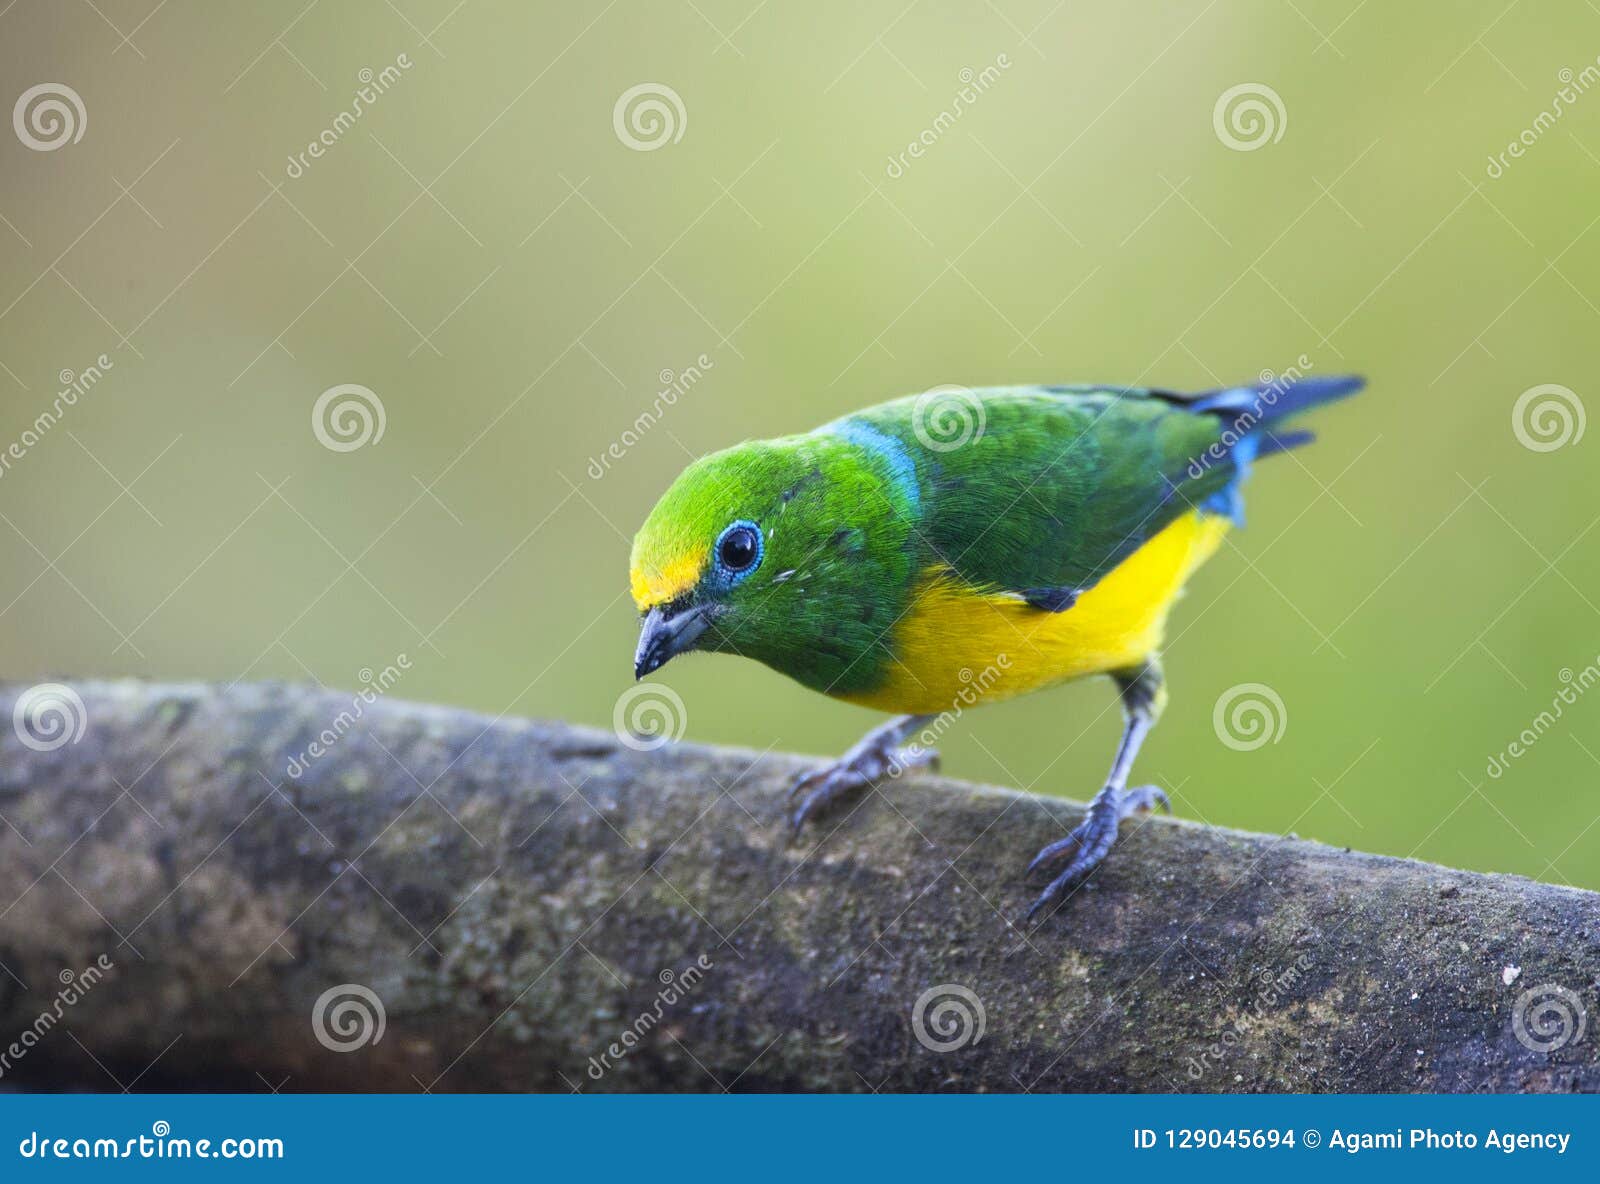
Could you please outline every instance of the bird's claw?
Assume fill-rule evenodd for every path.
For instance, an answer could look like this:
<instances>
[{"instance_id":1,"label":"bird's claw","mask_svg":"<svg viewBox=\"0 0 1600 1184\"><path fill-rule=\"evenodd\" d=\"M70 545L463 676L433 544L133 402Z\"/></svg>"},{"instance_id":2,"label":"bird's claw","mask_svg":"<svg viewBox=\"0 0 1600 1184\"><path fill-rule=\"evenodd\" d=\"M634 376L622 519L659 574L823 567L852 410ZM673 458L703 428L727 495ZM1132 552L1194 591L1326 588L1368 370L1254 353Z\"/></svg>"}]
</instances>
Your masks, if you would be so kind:
<instances>
[{"instance_id":1,"label":"bird's claw","mask_svg":"<svg viewBox=\"0 0 1600 1184\"><path fill-rule=\"evenodd\" d=\"M1167 794L1157 786L1145 786L1103 791L1092 803L1084 819L1063 838L1047 845L1039 851L1026 869L1029 874L1076 848L1076 854L1070 863L1044 890L1027 910L1026 920L1031 921L1043 909L1058 901L1068 892L1082 883L1103 860L1116 840L1120 821L1132 813L1158 808L1170 814L1171 808Z\"/></svg>"},{"instance_id":2,"label":"bird's claw","mask_svg":"<svg viewBox=\"0 0 1600 1184\"><path fill-rule=\"evenodd\" d=\"M831 775L836 766L826 766L822 768L808 771L795 777L786 796L790 802L804 790Z\"/></svg>"},{"instance_id":3,"label":"bird's claw","mask_svg":"<svg viewBox=\"0 0 1600 1184\"><path fill-rule=\"evenodd\" d=\"M876 779L849 766L840 765L828 768L801 801L790 817L790 837L798 837L808 820L848 793L864 788Z\"/></svg>"},{"instance_id":4,"label":"bird's claw","mask_svg":"<svg viewBox=\"0 0 1600 1184\"><path fill-rule=\"evenodd\" d=\"M788 793L789 801L801 794L805 795L790 817L791 834L797 837L809 820L846 795L868 787L887 777L896 777L918 768L938 768L939 756L936 750L919 746L901 748L876 746L855 749L833 764L807 772L796 778Z\"/></svg>"}]
</instances>

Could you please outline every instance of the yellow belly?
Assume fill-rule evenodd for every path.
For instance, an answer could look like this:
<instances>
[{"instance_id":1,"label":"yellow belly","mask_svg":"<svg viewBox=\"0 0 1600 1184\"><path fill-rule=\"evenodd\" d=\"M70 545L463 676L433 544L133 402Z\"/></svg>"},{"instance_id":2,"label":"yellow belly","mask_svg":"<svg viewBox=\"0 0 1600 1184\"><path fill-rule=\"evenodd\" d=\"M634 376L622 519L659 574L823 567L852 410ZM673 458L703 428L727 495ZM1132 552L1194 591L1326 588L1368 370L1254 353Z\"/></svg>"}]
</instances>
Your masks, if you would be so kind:
<instances>
[{"instance_id":1,"label":"yellow belly","mask_svg":"<svg viewBox=\"0 0 1600 1184\"><path fill-rule=\"evenodd\" d=\"M1032 607L1014 596L975 593L938 568L929 570L910 607L893 630L895 660L883 683L871 691L842 695L850 702L890 712L935 714L985 701L1006 699L1058 682L1132 666L1152 655L1162 643L1168 611L1191 573L1217 549L1230 523L1225 517L1196 511L1175 520L1091 588L1068 610L1055 614Z\"/></svg>"}]
</instances>

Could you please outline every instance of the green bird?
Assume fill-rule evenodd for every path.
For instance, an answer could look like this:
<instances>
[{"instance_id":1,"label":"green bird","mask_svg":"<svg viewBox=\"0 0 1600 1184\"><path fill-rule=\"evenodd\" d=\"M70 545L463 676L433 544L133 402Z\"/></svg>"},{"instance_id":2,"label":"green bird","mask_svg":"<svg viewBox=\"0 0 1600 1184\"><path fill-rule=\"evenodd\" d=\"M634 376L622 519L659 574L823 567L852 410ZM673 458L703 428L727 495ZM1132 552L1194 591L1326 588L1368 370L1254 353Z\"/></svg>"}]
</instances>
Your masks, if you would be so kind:
<instances>
[{"instance_id":1,"label":"green bird","mask_svg":"<svg viewBox=\"0 0 1600 1184\"><path fill-rule=\"evenodd\" d=\"M1159 655L1169 611L1188 578L1242 518L1242 484L1254 460L1306 443L1310 432L1282 429L1286 419L1362 388L1359 377L1285 379L1194 394L1100 386L947 387L877 405L803 434L740 444L692 463L659 500L632 543L631 592L642 619L634 672L640 679L689 649L751 657L823 694L897 714L834 763L798 778L794 829L845 796L938 758L928 743L939 715L1093 674L1110 675L1120 696L1125 726L1109 774L1078 827L1037 853L1028 872L1071 858L1028 909L1029 918L1069 894L1103 860L1127 814L1170 804L1157 786L1128 787L1131 764L1166 700Z\"/></svg>"}]
</instances>

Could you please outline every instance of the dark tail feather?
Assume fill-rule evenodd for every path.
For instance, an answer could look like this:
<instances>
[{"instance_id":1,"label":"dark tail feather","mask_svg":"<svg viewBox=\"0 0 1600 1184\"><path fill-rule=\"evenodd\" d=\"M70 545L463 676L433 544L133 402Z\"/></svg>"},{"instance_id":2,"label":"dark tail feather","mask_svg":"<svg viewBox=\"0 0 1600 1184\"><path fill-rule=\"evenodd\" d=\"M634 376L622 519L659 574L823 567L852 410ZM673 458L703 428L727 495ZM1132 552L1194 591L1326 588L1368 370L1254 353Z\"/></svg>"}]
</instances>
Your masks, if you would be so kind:
<instances>
[{"instance_id":1,"label":"dark tail feather","mask_svg":"<svg viewBox=\"0 0 1600 1184\"><path fill-rule=\"evenodd\" d=\"M1353 394L1364 387L1366 380L1357 376L1279 379L1275 382L1223 389L1198 395L1188 405L1193 411L1213 413L1234 421L1234 427L1245 430L1282 421L1319 405Z\"/></svg>"},{"instance_id":2,"label":"dark tail feather","mask_svg":"<svg viewBox=\"0 0 1600 1184\"><path fill-rule=\"evenodd\" d=\"M1293 449L1314 441L1316 437L1313 431L1305 429L1274 433L1270 431L1264 431L1254 452L1257 459Z\"/></svg>"},{"instance_id":3,"label":"dark tail feather","mask_svg":"<svg viewBox=\"0 0 1600 1184\"><path fill-rule=\"evenodd\" d=\"M1253 460L1295 448L1314 439L1313 433L1304 429L1274 430L1285 421L1314 407L1356 393L1366 382L1356 375L1297 379L1205 392L1186 402L1191 411L1218 415L1225 424L1223 439L1232 441L1227 450L1237 470L1229 484L1206 499L1201 507L1243 522L1241 485Z\"/></svg>"}]
</instances>

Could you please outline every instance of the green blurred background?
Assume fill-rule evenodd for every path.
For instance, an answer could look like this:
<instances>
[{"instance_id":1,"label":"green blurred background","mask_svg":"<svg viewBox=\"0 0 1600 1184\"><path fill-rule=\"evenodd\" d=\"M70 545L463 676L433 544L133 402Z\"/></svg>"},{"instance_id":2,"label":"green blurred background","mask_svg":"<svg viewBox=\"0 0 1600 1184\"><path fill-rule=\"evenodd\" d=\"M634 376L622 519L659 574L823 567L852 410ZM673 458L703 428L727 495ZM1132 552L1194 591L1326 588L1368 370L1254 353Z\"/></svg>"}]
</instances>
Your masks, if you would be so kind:
<instances>
[{"instance_id":1,"label":"green blurred background","mask_svg":"<svg viewBox=\"0 0 1600 1184\"><path fill-rule=\"evenodd\" d=\"M230 4L20 0L0 13L0 69L7 106L38 82L70 85L84 104L83 138L43 152L0 133L0 447L19 439L56 397L61 373L111 359L105 378L0 476L0 672L14 680L69 675L311 679L342 688L408 654L397 696L607 726L629 678L636 619L625 595L628 537L688 458L748 437L800 431L863 404L935 385L1077 380L1207 387L1293 366L1368 374L1369 393L1320 416L1318 445L1260 468L1249 489L1250 525L1199 576L1173 619L1170 708L1140 764L1187 817L1600 889L1600 691L1581 699L1498 779L1485 767L1600 651L1595 431L1544 451L1520 443L1512 413L1523 391L1554 383L1590 400L1600 331L1600 86L1574 78L1574 102L1495 178L1488 166L1600 51L1600 11L1585 3L1063 5L1052 0L789 4L736 0L610 4ZM1118 731L1110 687L1088 682L971 714L942 742L949 772L1084 799L1098 787ZM880 717L812 695L752 662L695 656L662 672L687 704L690 739L834 754ZM310 416L322 391L349 382L375 391L387 416L383 439L343 454L319 445ZM1288 719L1275 744L1237 752L1212 727L1218 697L1246 681L1273 687ZM617 99L641 82L671 87L684 111L655 151L632 150L613 127ZM1212 125L1218 97L1243 82L1269 86L1284 108L1254 151L1230 149ZM412 65L298 177L288 163L351 105L362 72L404 55ZM587 470L700 354L712 365L597 481ZM896 177L889 162L954 104L963 74L992 66L991 84Z\"/></svg>"}]
</instances>

